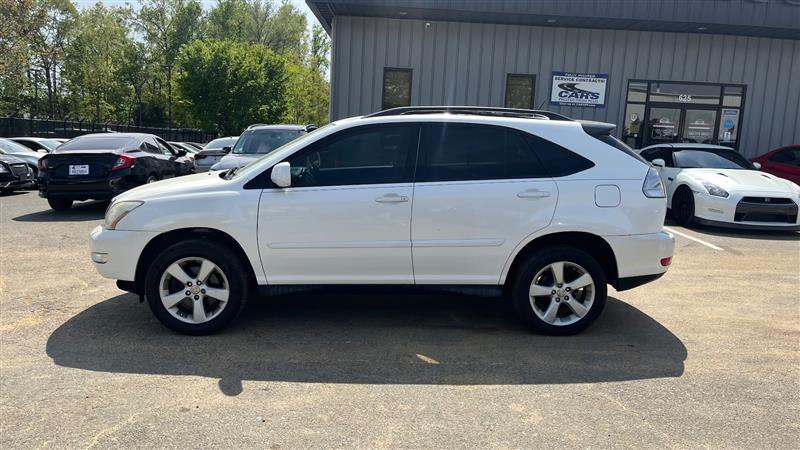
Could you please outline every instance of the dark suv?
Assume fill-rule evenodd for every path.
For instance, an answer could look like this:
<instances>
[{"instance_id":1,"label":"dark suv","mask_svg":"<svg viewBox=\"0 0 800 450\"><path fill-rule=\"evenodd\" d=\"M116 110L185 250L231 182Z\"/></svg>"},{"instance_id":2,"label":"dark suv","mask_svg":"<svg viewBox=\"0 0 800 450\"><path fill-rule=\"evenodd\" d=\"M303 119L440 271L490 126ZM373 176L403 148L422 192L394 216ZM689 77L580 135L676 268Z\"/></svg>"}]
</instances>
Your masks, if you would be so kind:
<instances>
[{"instance_id":1,"label":"dark suv","mask_svg":"<svg viewBox=\"0 0 800 450\"><path fill-rule=\"evenodd\" d=\"M40 196L46 198L53 210L68 210L75 200L100 199L109 199L131 188L163 179L192 173L193 169L191 162L184 158L186 151L173 149L168 143L154 135L133 133L105 133L80 136L62 145L38 161Z\"/></svg>"}]
</instances>

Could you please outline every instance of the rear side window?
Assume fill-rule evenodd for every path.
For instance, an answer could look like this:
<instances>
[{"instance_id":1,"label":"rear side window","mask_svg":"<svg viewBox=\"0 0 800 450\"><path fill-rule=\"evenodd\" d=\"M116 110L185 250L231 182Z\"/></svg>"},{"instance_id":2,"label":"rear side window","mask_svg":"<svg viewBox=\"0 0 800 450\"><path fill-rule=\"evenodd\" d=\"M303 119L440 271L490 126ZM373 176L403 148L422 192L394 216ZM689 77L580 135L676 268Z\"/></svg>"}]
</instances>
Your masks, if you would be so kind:
<instances>
[{"instance_id":1,"label":"rear side window","mask_svg":"<svg viewBox=\"0 0 800 450\"><path fill-rule=\"evenodd\" d=\"M467 124L441 124L425 126L423 134L422 155L416 178L418 182L506 179L547 177L546 172L534 152L527 144L519 132L508 128Z\"/></svg>"},{"instance_id":2,"label":"rear side window","mask_svg":"<svg viewBox=\"0 0 800 450\"><path fill-rule=\"evenodd\" d=\"M561 177L577 173L588 169L594 166L593 162L565 148L554 143L536 136L525 133L525 139L530 147L532 148L545 169L549 177Z\"/></svg>"}]
</instances>

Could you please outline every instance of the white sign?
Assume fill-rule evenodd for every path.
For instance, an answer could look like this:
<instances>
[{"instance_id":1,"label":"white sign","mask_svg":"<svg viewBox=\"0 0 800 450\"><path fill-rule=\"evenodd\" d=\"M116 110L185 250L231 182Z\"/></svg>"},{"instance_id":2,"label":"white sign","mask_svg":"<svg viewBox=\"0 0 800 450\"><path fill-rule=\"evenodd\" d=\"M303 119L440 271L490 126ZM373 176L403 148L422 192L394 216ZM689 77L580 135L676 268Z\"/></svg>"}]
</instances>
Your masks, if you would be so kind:
<instances>
[{"instance_id":1,"label":"white sign","mask_svg":"<svg viewBox=\"0 0 800 450\"><path fill-rule=\"evenodd\" d=\"M606 90L608 74L583 74L563 72L553 72L551 91L550 104L554 104L566 106L605 107Z\"/></svg>"}]
</instances>

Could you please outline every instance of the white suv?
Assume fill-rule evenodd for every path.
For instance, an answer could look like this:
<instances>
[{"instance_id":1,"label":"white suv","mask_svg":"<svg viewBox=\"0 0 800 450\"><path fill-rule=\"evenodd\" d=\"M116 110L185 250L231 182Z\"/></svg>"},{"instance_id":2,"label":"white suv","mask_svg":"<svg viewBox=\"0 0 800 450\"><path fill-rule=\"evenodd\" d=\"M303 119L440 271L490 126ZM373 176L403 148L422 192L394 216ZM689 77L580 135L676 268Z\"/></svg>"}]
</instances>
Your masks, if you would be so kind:
<instances>
[{"instance_id":1,"label":"white suv","mask_svg":"<svg viewBox=\"0 0 800 450\"><path fill-rule=\"evenodd\" d=\"M169 328L185 334L207 334L222 328L237 316L248 297L324 285L407 285L510 296L520 318L541 333L563 335L577 333L598 317L606 301L608 283L623 291L655 279L666 272L674 250L674 238L662 229L666 208L664 190L657 171L611 135L612 124L575 121L550 112L476 107L409 107L338 121L280 147L242 169L192 175L136 188L116 197L106 212L105 223L91 232L92 258L102 276L118 280L118 287L144 296L156 317Z\"/></svg>"}]
</instances>

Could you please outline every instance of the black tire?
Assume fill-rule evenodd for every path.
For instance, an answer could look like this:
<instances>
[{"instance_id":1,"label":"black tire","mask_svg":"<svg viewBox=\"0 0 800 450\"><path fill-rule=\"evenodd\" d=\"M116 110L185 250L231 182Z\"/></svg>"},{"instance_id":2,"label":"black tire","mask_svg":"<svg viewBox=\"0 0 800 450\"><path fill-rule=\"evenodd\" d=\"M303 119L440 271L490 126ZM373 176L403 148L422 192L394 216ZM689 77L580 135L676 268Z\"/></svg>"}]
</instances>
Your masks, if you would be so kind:
<instances>
[{"instance_id":1,"label":"black tire","mask_svg":"<svg viewBox=\"0 0 800 450\"><path fill-rule=\"evenodd\" d=\"M69 199L49 198L47 200L49 205L53 210L58 211L68 211L72 206L73 200Z\"/></svg>"},{"instance_id":2,"label":"black tire","mask_svg":"<svg viewBox=\"0 0 800 450\"><path fill-rule=\"evenodd\" d=\"M695 206L693 193L690 188L684 185L679 187L673 195L672 206L671 210L672 216L676 223L684 227L689 227L695 224Z\"/></svg>"},{"instance_id":3,"label":"black tire","mask_svg":"<svg viewBox=\"0 0 800 450\"><path fill-rule=\"evenodd\" d=\"M577 334L587 328L600 314L605 306L607 294L607 282L604 270L594 258L583 251L573 247L562 246L546 248L530 255L519 267L512 280L511 292L511 299L518 318L534 331L540 334L562 336ZM586 314L575 322L570 324L560 325L552 324L545 321L536 314L532 303L544 300L540 298L533 300L529 293L534 277L547 266L560 261L577 265L584 269L592 278L594 285L594 299ZM559 316L573 314L567 300L556 305ZM571 298L574 304L576 298ZM579 296L585 294L577 292ZM564 279L568 282L572 279Z\"/></svg>"},{"instance_id":4,"label":"black tire","mask_svg":"<svg viewBox=\"0 0 800 450\"><path fill-rule=\"evenodd\" d=\"M235 252L214 241L194 239L177 243L169 247L156 256L147 272L145 280L145 297L152 312L160 322L172 330L187 335L205 335L213 333L225 327L236 318L244 306L250 291L249 269ZM168 267L175 262L188 257L197 257L209 260L218 266L227 278L229 286L229 297L223 310L214 318L204 323L194 324L182 321L172 315L162 303L159 290L159 285L162 276Z\"/></svg>"},{"instance_id":5,"label":"black tire","mask_svg":"<svg viewBox=\"0 0 800 450\"><path fill-rule=\"evenodd\" d=\"M149 184L158 181L158 179L156 175L154 174L150 174L146 180L145 184Z\"/></svg>"}]
</instances>

